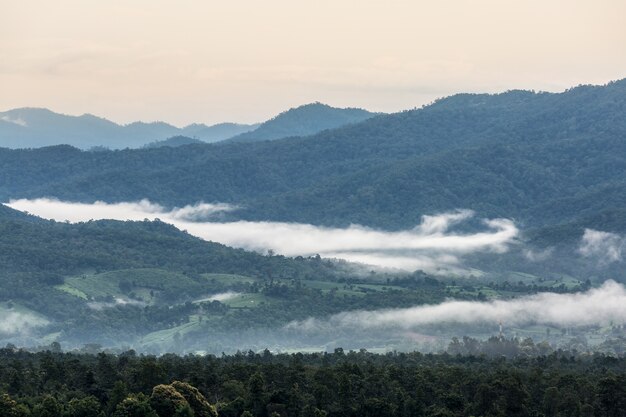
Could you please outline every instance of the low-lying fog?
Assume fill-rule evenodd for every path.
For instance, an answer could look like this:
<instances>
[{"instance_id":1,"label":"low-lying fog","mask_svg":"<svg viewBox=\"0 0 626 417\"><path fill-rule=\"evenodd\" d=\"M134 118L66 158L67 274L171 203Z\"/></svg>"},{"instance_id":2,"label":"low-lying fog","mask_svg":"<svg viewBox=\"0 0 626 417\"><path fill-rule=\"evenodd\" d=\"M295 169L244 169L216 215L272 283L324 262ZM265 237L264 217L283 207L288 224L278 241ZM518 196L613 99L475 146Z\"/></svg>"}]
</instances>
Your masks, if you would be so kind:
<instances>
[{"instance_id":1,"label":"low-lying fog","mask_svg":"<svg viewBox=\"0 0 626 417\"><path fill-rule=\"evenodd\" d=\"M429 325L445 323L450 324L475 325L504 322L508 325L523 326L540 324L560 327L581 326L601 326L613 323L620 324L626 322L626 287L609 279L600 287L583 292L570 294L542 293L517 298L510 300L496 300L483 302L467 301L449 301L434 305L424 305L410 308L344 312L323 320L313 318L303 321L290 323L287 327L307 331L319 331L325 329L357 328L364 329L389 329L393 328L407 330Z\"/></svg>"},{"instance_id":2,"label":"low-lying fog","mask_svg":"<svg viewBox=\"0 0 626 417\"><path fill-rule=\"evenodd\" d=\"M296 223L237 221L233 222L215 222L215 214L238 209L226 204L200 204L167 210L146 200L113 204L98 202L91 204L74 203L48 199L12 200L8 206L45 218L61 221L79 222L102 219L130 220L159 219L200 238L263 253L269 250L288 256L308 256L318 254L327 258L338 258L375 266L409 270L421 269L435 274L468 273L463 261L470 255L507 252L515 247L523 262L534 263L554 258L554 248L534 249L520 243L520 229L509 219L486 219L479 221L480 227L462 228L475 214L470 210L461 210L423 216L420 224L409 230L391 232L355 225L345 228L332 228ZM499 322L516 329L544 326L564 329L589 326L599 328L626 322L626 287L613 281L608 281L599 287L575 294L542 293L510 299L471 302L451 300L435 305L422 305L409 308L360 311L348 311L328 317L314 317L269 329L250 329L246 331L221 335L220 344L210 348L216 351L228 350L235 346L275 347L285 349L301 349L305 346L340 346L361 347L386 346L395 349L414 349L416 340L429 343L469 332L484 336L497 332ZM581 236L572 254L593 267L621 262L626 239L613 233L588 229ZM28 338L31 330L47 324L45 319L0 308L0 334L13 335L19 341ZM198 294L196 302L229 300L241 294L231 291L214 294ZM92 302L89 306L95 310L107 309L138 301L116 299L109 302ZM168 344L155 349L173 349Z\"/></svg>"},{"instance_id":3,"label":"low-lying fog","mask_svg":"<svg viewBox=\"0 0 626 417\"><path fill-rule=\"evenodd\" d=\"M374 266L410 270L420 269L432 273L449 273L462 272L461 259L464 255L484 252L505 253L515 241L519 232L513 221L506 219L482 219L483 230L471 233L459 233L451 229L472 217L474 213L469 210L458 210L441 214L423 216L422 222L413 229L396 232L389 232L356 225L345 228L332 228L296 223L239 221L233 222L211 222L211 216L219 212L236 210L236 207L225 204L209 204L203 203L169 210L145 200L133 202L111 204L100 202L89 204L65 202L51 199L11 200L8 206L45 218L60 221L79 222L102 219L130 220L159 219L200 238L221 243L226 245L265 253L269 250L287 256L310 256L318 254L327 258L338 258Z\"/></svg>"}]
</instances>

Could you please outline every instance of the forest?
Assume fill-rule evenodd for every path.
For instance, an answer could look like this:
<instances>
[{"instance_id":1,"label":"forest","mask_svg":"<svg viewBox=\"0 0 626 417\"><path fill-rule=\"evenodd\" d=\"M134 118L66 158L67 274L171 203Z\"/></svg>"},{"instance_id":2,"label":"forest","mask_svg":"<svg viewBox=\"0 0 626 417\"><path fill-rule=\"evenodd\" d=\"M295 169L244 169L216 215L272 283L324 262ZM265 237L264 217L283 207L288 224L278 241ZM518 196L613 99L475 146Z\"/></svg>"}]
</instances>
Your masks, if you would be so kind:
<instances>
[{"instance_id":1,"label":"forest","mask_svg":"<svg viewBox=\"0 0 626 417\"><path fill-rule=\"evenodd\" d=\"M605 216L605 226L624 226L623 206L626 201L626 185L621 174L626 168L624 141L625 79L602 86L581 86L559 94L512 91L496 95L462 94L446 98L419 109L375 117L356 124L322 132L313 136L252 143L192 145L173 148L87 152L63 145L38 149L0 150L0 201L18 198L54 197L70 201L135 201L144 198L167 207L180 207L201 201L231 203L241 208L231 213L231 219L292 221L330 226L345 226L355 223L392 230L414 227L423 215L461 208L476 210L477 216L516 218L532 227L555 226L579 221L586 224L600 221L597 216Z\"/></svg>"},{"instance_id":2,"label":"forest","mask_svg":"<svg viewBox=\"0 0 626 417\"><path fill-rule=\"evenodd\" d=\"M348 351L338 348L329 353L274 354L267 350L257 353L250 351L218 356L180 356L169 354L158 357L141 355L129 351L116 355L107 354L63 353L57 344L44 351L29 352L9 346L0 350L0 415L8 417L98 417L103 416L126 417L220 416L225 417L393 417L397 416L452 417L488 416L515 417L622 417L626 412L626 359L600 355L582 355L567 350L533 357L523 356L508 358L496 354L514 341L494 340L490 344L498 349L489 354L481 347L472 355L405 353L374 354L364 350Z\"/></svg>"}]
</instances>

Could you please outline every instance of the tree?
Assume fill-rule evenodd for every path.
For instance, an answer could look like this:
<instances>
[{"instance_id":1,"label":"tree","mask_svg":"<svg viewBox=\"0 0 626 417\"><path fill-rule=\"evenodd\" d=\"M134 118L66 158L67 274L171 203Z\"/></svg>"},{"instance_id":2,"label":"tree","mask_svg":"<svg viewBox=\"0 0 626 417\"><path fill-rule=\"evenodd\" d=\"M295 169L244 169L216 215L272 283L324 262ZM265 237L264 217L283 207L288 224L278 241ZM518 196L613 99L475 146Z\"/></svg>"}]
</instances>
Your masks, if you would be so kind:
<instances>
[{"instance_id":1,"label":"tree","mask_svg":"<svg viewBox=\"0 0 626 417\"><path fill-rule=\"evenodd\" d=\"M171 386L184 397L193 411L196 417L217 417L217 412L213 406L208 402L198 389L187 383L178 381L174 381Z\"/></svg>"},{"instance_id":2,"label":"tree","mask_svg":"<svg viewBox=\"0 0 626 417\"><path fill-rule=\"evenodd\" d=\"M183 395L176 390L173 386L161 384L154 387L150 399L150 404L160 417L173 417L179 409L189 405L189 404Z\"/></svg>"},{"instance_id":3,"label":"tree","mask_svg":"<svg viewBox=\"0 0 626 417\"><path fill-rule=\"evenodd\" d=\"M18 407L17 402L12 399L8 394L2 394L0 397L0 416L7 417L19 417L18 411Z\"/></svg>"},{"instance_id":4,"label":"tree","mask_svg":"<svg viewBox=\"0 0 626 417\"><path fill-rule=\"evenodd\" d=\"M126 384L121 381L115 381L113 388L110 393L109 396L106 408L107 408L107 414L109 415L113 413L118 405L129 395L128 390Z\"/></svg>"},{"instance_id":5,"label":"tree","mask_svg":"<svg viewBox=\"0 0 626 417\"><path fill-rule=\"evenodd\" d=\"M34 417L59 417L62 413L62 407L56 399L50 395L46 395L41 402L34 407L33 414Z\"/></svg>"},{"instance_id":6,"label":"tree","mask_svg":"<svg viewBox=\"0 0 626 417\"><path fill-rule=\"evenodd\" d=\"M103 416L104 414L101 410L100 403L94 396L88 396L80 399L75 398L71 400L68 404L68 408L67 417L94 417Z\"/></svg>"},{"instance_id":7,"label":"tree","mask_svg":"<svg viewBox=\"0 0 626 417\"><path fill-rule=\"evenodd\" d=\"M159 417L150 404L148 398L143 394L129 396L117 405L116 409L112 417Z\"/></svg>"}]
</instances>

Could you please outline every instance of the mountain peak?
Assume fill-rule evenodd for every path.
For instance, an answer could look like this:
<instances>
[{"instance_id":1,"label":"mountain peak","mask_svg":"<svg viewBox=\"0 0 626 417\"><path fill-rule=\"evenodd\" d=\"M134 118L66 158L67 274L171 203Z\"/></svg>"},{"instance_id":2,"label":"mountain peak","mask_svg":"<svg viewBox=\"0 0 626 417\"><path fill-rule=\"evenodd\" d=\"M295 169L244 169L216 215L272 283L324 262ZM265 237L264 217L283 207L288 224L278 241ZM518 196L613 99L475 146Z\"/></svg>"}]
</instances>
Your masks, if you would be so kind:
<instances>
[{"instance_id":1,"label":"mountain peak","mask_svg":"<svg viewBox=\"0 0 626 417\"><path fill-rule=\"evenodd\" d=\"M256 130L236 136L226 142L252 142L279 139L289 137L313 135L322 131L360 122L377 115L362 109L354 108L337 108L318 102L314 102L292 108L277 115L259 126Z\"/></svg>"}]
</instances>

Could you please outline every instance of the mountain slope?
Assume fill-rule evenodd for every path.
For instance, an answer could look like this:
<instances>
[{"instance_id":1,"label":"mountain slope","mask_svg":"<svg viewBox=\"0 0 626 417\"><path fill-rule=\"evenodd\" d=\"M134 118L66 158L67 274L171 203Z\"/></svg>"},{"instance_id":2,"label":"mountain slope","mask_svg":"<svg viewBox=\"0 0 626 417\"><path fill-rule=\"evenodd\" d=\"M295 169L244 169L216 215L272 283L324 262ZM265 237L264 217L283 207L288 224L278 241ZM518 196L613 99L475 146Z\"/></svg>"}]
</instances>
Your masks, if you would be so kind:
<instances>
[{"instance_id":1,"label":"mountain slope","mask_svg":"<svg viewBox=\"0 0 626 417\"><path fill-rule=\"evenodd\" d=\"M244 133L251 131L259 127L261 124L247 124L225 123L222 123L211 126L207 126L202 124L194 124L187 126L180 131L182 135L198 138L205 142L210 143L221 141L235 136Z\"/></svg>"},{"instance_id":2,"label":"mountain slope","mask_svg":"<svg viewBox=\"0 0 626 417\"><path fill-rule=\"evenodd\" d=\"M350 108L343 109L335 108L319 103L312 103L288 110L263 123L257 129L235 136L225 142L249 142L269 140L298 136L308 136L322 131L360 122L374 116L374 114L362 109Z\"/></svg>"},{"instance_id":3,"label":"mountain slope","mask_svg":"<svg viewBox=\"0 0 626 417\"><path fill-rule=\"evenodd\" d=\"M126 222L105 220L71 224L49 221L24 214L0 204L0 273L21 273L26 272L39 273L49 276L81 273L85 270L110 270L132 268L158 267L177 271L234 273L264 276L270 269L277 278L289 271L289 276L294 277L314 272L323 276L325 266L278 256L266 256L199 239L177 229L173 226L159 221Z\"/></svg>"},{"instance_id":4,"label":"mountain slope","mask_svg":"<svg viewBox=\"0 0 626 417\"><path fill-rule=\"evenodd\" d=\"M515 91L494 95L457 95L439 101L422 109L375 117L360 123L322 132L311 137L240 144L208 145L95 153L86 153L67 147L12 151L0 149L0 199L49 196L70 200L126 201L147 198L166 206L190 204L201 200L230 202L244 207L231 215L244 219L296 221L327 225L346 225L354 222L391 229L413 227L423 214L465 208L477 210L479 216L503 216L536 225L555 224L576 219L578 209L592 206L592 212L619 206L626 200L626 141L626 80L602 86L582 86L557 94ZM572 206L560 204L566 201L578 202ZM598 206L599 194L606 203ZM601 190L615 190L607 194Z\"/></svg>"},{"instance_id":5,"label":"mountain slope","mask_svg":"<svg viewBox=\"0 0 626 417\"><path fill-rule=\"evenodd\" d=\"M145 148L155 148L167 146L168 147L175 147L189 145L193 144L196 145L204 143L197 139L192 138L178 135L179 136L174 136L164 140L152 142L147 144L142 147Z\"/></svg>"}]
</instances>

